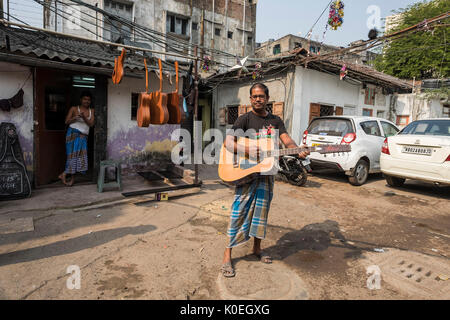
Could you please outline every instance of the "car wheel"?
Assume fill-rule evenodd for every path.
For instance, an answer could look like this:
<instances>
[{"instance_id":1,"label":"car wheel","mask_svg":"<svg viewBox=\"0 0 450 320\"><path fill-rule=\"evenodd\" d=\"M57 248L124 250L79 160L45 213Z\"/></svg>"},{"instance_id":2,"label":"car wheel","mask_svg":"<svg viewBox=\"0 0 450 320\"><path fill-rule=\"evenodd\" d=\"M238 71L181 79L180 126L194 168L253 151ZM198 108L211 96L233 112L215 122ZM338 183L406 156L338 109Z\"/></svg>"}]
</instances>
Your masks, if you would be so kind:
<instances>
[{"instance_id":1,"label":"car wheel","mask_svg":"<svg viewBox=\"0 0 450 320\"><path fill-rule=\"evenodd\" d=\"M354 170L353 176L349 176L348 178L350 183L351 184L355 186L360 186L364 184L367 180L369 172L369 164L366 160L360 159L357 163Z\"/></svg>"},{"instance_id":2,"label":"car wheel","mask_svg":"<svg viewBox=\"0 0 450 320\"><path fill-rule=\"evenodd\" d=\"M389 186L396 187L400 187L405 183L405 179L403 178L399 178L391 176L385 175L385 178Z\"/></svg>"}]
</instances>

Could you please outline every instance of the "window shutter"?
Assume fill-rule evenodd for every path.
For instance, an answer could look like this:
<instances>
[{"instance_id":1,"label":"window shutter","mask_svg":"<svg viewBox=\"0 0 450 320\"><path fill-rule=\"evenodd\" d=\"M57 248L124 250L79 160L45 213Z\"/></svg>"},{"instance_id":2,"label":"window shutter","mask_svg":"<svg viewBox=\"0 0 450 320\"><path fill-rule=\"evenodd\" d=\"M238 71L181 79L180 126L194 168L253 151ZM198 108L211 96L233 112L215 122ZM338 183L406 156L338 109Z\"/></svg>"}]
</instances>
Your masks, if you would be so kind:
<instances>
[{"instance_id":1,"label":"window shutter","mask_svg":"<svg viewBox=\"0 0 450 320\"><path fill-rule=\"evenodd\" d=\"M223 126L227 124L227 108L225 107L219 109L219 125L221 125Z\"/></svg>"},{"instance_id":2,"label":"window shutter","mask_svg":"<svg viewBox=\"0 0 450 320\"><path fill-rule=\"evenodd\" d=\"M343 107L340 107L336 106L335 111L335 115L343 115Z\"/></svg>"},{"instance_id":3,"label":"window shutter","mask_svg":"<svg viewBox=\"0 0 450 320\"><path fill-rule=\"evenodd\" d=\"M238 108L238 117L246 113L247 112L246 110L247 106L245 105L240 105Z\"/></svg>"},{"instance_id":4,"label":"window shutter","mask_svg":"<svg viewBox=\"0 0 450 320\"><path fill-rule=\"evenodd\" d=\"M283 121L284 109L284 102L275 102L277 103L273 103L273 111L272 113L277 116L279 116Z\"/></svg>"},{"instance_id":5,"label":"window shutter","mask_svg":"<svg viewBox=\"0 0 450 320\"><path fill-rule=\"evenodd\" d=\"M309 124L314 118L319 117L320 117L320 106L319 104L311 103L310 106L310 111Z\"/></svg>"}]
</instances>

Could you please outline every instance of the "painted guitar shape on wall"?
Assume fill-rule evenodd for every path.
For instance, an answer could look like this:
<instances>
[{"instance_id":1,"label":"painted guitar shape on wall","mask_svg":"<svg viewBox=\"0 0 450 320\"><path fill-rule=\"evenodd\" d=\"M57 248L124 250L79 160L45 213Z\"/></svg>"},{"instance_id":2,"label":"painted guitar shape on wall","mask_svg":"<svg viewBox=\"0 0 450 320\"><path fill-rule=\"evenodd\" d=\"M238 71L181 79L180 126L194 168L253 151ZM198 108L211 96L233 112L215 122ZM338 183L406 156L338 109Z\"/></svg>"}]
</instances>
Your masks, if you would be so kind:
<instances>
[{"instance_id":1,"label":"painted guitar shape on wall","mask_svg":"<svg viewBox=\"0 0 450 320\"><path fill-rule=\"evenodd\" d=\"M275 150L273 139L269 138L257 139L251 139L242 137L238 139L237 143L244 146L256 146L259 148L260 152L258 159L252 159L244 155L234 154L227 149L225 143L223 145L221 151L218 170L219 176L224 182L236 182L251 174L258 173L269 173L272 171L279 156L297 154L307 150L311 152L317 152L323 154L327 154L345 152L351 152L351 145L340 145L332 144L313 147L302 147L287 149L281 149Z\"/></svg>"}]
</instances>

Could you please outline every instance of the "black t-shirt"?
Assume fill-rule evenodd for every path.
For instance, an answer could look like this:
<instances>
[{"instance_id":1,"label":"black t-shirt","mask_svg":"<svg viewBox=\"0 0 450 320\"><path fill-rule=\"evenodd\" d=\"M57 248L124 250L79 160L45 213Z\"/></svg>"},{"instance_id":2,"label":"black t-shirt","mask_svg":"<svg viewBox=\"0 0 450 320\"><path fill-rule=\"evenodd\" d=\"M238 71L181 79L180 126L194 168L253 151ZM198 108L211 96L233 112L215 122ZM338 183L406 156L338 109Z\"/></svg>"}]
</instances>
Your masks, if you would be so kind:
<instances>
[{"instance_id":1,"label":"black t-shirt","mask_svg":"<svg viewBox=\"0 0 450 320\"><path fill-rule=\"evenodd\" d=\"M247 113L240 116L235 122L232 128L234 130L242 129L245 135L247 130L252 129L256 130L256 136L251 135L250 138L260 138L273 137L274 132L271 130L276 129L278 130L278 137L284 133L288 133L283 122L280 117L276 116L269 112L265 117L258 115L251 111ZM234 136L242 136L239 132L235 132Z\"/></svg>"}]
</instances>

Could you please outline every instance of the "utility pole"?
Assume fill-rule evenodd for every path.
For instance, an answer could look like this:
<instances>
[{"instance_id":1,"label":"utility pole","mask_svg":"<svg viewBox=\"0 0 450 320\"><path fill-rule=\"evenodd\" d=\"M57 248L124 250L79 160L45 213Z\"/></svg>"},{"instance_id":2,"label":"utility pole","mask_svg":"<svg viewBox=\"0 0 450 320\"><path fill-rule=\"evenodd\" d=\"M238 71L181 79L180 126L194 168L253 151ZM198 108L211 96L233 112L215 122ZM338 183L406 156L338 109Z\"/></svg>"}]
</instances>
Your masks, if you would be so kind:
<instances>
[{"instance_id":1,"label":"utility pole","mask_svg":"<svg viewBox=\"0 0 450 320\"><path fill-rule=\"evenodd\" d=\"M3 0L0 0L0 17L3 21L4 17L4 13ZM9 36L7 35L5 35L5 40L6 48L9 52L10 50L10 43ZM8 3L8 12L9 10L9 1ZM8 15L8 19L7 19L9 22L9 12Z\"/></svg>"},{"instance_id":2,"label":"utility pole","mask_svg":"<svg viewBox=\"0 0 450 320\"><path fill-rule=\"evenodd\" d=\"M246 0L243 0L243 25L242 30L243 28L242 48L242 55L244 58L245 54L245 30L246 6Z\"/></svg>"},{"instance_id":3,"label":"utility pole","mask_svg":"<svg viewBox=\"0 0 450 320\"><path fill-rule=\"evenodd\" d=\"M194 105L194 124L193 126L194 130L193 134L194 142L194 155L196 154L197 150L197 145L199 142L197 138L198 132L196 132L196 123L198 120L198 79L198 59L195 59L194 62L194 88L195 92ZM198 185L198 166L195 155L194 158L194 164L195 178L194 183ZM197 58L198 51L198 47L196 45L194 51L194 56ZM201 131L200 134L201 136Z\"/></svg>"},{"instance_id":4,"label":"utility pole","mask_svg":"<svg viewBox=\"0 0 450 320\"><path fill-rule=\"evenodd\" d=\"M55 1L55 30L57 33L57 1Z\"/></svg>"}]
</instances>

